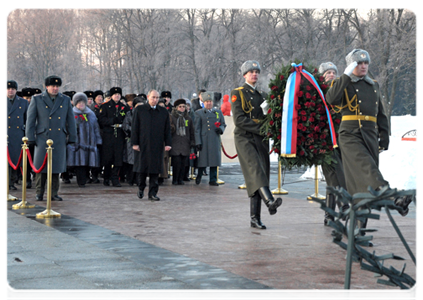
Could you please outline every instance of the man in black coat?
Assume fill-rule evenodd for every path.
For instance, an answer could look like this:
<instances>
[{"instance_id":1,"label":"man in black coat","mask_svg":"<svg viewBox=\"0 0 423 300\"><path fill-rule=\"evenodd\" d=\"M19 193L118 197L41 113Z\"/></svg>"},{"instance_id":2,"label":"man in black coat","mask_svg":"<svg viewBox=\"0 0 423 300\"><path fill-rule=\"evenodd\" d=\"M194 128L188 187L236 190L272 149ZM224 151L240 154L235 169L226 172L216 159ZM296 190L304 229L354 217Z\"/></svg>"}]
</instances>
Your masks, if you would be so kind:
<instances>
[{"instance_id":1,"label":"man in black coat","mask_svg":"<svg viewBox=\"0 0 423 300\"><path fill-rule=\"evenodd\" d=\"M158 105L159 98L159 94L156 90L152 90L147 94L148 103L145 105L137 106L133 111L133 115L131 136L134 152L134 166L133 171L139 173L139 187L138 196L141 200L144 194L144 190L146 186L146 179L149 175L149 200L154 201L158 201L161 199L157 195L159 186L158 183L158 174L162 173L163 165L163 151L170 151L171 147L170 115L166 109Z\"/></svg>"},{"instance_id":2,"label":"man in black coat","mask_svg":"<svg viewBox=\"0 0 423 300\"><path fill-rule=\"evenodd\" d=\"M207 91L205 89L201 89L198 94L198 98L196 98L191 101L191 108L193 112L194 112L204 107L204 104L202 100L202 93Z\"/></svg>"},{"instance_id":3,"label":"man in black coat","mask_svg":"<svg viewBox=\"0 0 423 300\"><path fill-rule=\"evenodd\" d=\"M101 157L104 168L104 185L109 186L111 181L114 187L120 187L121 185L119 181L119 170L123 163L123 151L125 144L125 139L126 135L122 129L122 124L126 114L130 109L120 101L122 96L122 89L119 87L114 87L110 89L111 100L101 106L98 120L99 124L102 129L102 135L103 143Z\"/></svg>"}]
</instances>

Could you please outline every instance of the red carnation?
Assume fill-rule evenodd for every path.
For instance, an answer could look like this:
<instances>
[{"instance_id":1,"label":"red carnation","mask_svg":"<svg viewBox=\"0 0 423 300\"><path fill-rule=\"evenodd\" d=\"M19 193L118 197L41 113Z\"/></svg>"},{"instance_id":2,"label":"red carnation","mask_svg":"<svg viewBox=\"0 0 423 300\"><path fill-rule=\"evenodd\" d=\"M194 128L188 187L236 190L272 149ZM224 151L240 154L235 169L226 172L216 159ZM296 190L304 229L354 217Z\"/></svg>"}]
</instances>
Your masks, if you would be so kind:
<instances>
[{"instance_id":1,"label":"red carnation","mask_svg":"<svg viewBox=\"0 0 423 300\"><path fill-rule=\"evenodd\" d=\"M273 111L272 110L270 107L267 113L268 114L269 114Z\"/></svg>"},{"instance_id":2,"label":"red carnation","mask_svg":"<svg viewBox=\"0 0 423 300\"><path fill-rule=\"evenodd\" d=\"M335 119L335 123L340 124L341 122L341 120L339 119Z\"/></svg>"},{"instance_id":3,"label":"red carnation","mask_svg":"<svg viewBox=\"0 0 423 300\"><path fill-rule=\"evenodd\" d=\"M308 108L310 108L311 104L311 102L306 102L304 105Z\"/></svg>"},{"instance_id":4,"label":"red carnation","mask_svg":"<svg viewBox=\"0 0 423 300\"><path fill-rule=\"evenodd\" d=\"M281 135L278 135L277 138L279 141L281 139Z\"/></svg>"},{"instance_id":5,"label":"red carnation","mask_svg":"<svg viewBox=\"0 0 423 300\"><path fill-rule=\"evenodd\" d=\"M270 98L273 99L276 97L273 95L271 95Z\"/></svg>"},{"instance_id":6,"label":"red carnation","mask_svg":"<svg viewBox=\"0 0 423 300\"><path fill-rule=\"evenodd\" d=\"M284 80L285 77L282 75L280 75L280 80Z\"/></svg>"},{"instance_id":7,"label":"red carnation","mask_svg":"<svg viewBox=\"0 0 423 300\"><path fill-rule=\"evenodd\" d=\"M306 115L307 113L307 112L303 110L299 113L302 115Z\"/></svg>"},{"instance_id":8,"label":"red carnation","mask_svg":"<svg viewBox=\"0 0 423 300\"><path fill-rule=\"evenodd\" d=\"M310 93L306 93L306 95L305 95L307 99L311 99L311 94Z\"/></svg>"},{"instance_id":9,"label":"red carnation","mask_svg":"<svg viewBox=\"0 0 423 300\"><path fill-rule=\"evenodd\" d=\"M314 149L314 145L310 145L309 148L310 150Z\"/></svg>"},{"instance_id":10,"label":"red carnation","mask_svg":"<svg viewBox=\"0 0 423 300\"><path fill-rule=\"evenodd\" d=\"M322 76L320 76L319 79L322 83L324 81L324 77Z\"/></svg>"},{"instance_id":11,"label":"red carnation","mask_svg":"<svg viewBox=\"0 0 423 300\"><path fill-rule=\"evenodd\" d=\"M301 105L298 104L295 106L296 110L300 110L301 109Z\"/></svg>"},{"instance_id":12,"label":"red carnation","mask_svg":"<svg viewBox=\"0 0 423 300\"><path fill-rule=\"evenodd\" d=\"M307 85L309 86L306 86L306 90L309 91L311 90L311 86Z\"/></svg>"},{"instance_id":13,"label":"red carnation","mask_svg":"<svg viewBox=\"0 0 423 300\"><path fill-rule=\"evenodd\" d=\"M79 117L75 115L75 119L77 119Z\"/></svg>"},{"instance_id":14,"label":"red carnation","mask_svg":"<svg viewBox=\"0 0 423 300\"><path fill-rule=\"evenodd\" d=\"M306 116L302 116L302 120L303 122L307 121L307 117Z\"/></svg>"},{"instance_id":15,"label":"red carnation","mask_svg":"<svg viewBox=\"0 0 423 300\"><path fill-rule=\"evenodd\" d=\"M315 132L320 132L320 127L319 126L315 126L314 129Z\"/></svg>"},{"instance_id":16,"label":"red carnation","mask_svg":"<svg viewBox=\"0 0 423 300\"><path fill-rule=\"evenodd\" d=\"M283 103L280 103L280 107L283 107Z\"/></svg>"},{"instance_id":17,"label":"red carnation","mask_svg":"<svg viewBox=\"0 0 423 300\"><path fill-rule=\"evenodd\" d=\"M305 153L302 149L299 153L300 156L304 156L305 154Z\"/></svg>"},{"instance_id":18,"label":"red carnation","mask_svg":"<svg viewBox=\"0 0 423 300\"><path fill-rule=\"evenodd\" d=\"M310 117L309 120L310 122L314 122L315 121L314 117Z\"/></svg>"},{"instance_id":19,"label":"red carnation","mask_svg":"<svg viewBox=\"0 0 423 300\"><path fill-rule=\"evenodd\" d=\"M114 106L117 108L120 106L118 105Z\"/></svg>"},{"instance_id":20,"label":"red carnation","mask_svg":"<svg viewBox=\"0 0 423 300\"><path fill-rule=\"evenodd\" d=\"M298 97L302 97L303 96L303 92L301 91L298 92Z\"/></svg>"},{"instance_id":21,"label":"red carnation","mask_svg":"<svg viewBox=\"0 0 423 300\"><path fill-rule=\"evenodd\" d=\"M271 90L275 91L276 90L279 88L276 86L272 86Z\"/></svg>"},{"instance_id":22,"label":"red carnation","mask_svg":"<svg viewBox=\"0 0 423 300\"><path fill-rule=\"evenodd\" d=\"M122 110L126 107L124 107L122 105L121 110Z\"/></svg>"},{"instance_id":23,"label":"red carnation","mask_svg":"<svg viewBox=\"0 0 423 300\"><path fill-rule=\"evenodd\" d=\"M315 101L317 99L315 95L313 95L311 99Z\"/></svg>"},{"instance_id":24,"label":"red carnation","mask_svg":"<svg viewBox=\"0 0 423 300\"><path fill-rule=\"evenodd\" d=\"M273 127L274 122L272 119L269 123L271 127L272 125Z\"/></svg>"}]
</instances>

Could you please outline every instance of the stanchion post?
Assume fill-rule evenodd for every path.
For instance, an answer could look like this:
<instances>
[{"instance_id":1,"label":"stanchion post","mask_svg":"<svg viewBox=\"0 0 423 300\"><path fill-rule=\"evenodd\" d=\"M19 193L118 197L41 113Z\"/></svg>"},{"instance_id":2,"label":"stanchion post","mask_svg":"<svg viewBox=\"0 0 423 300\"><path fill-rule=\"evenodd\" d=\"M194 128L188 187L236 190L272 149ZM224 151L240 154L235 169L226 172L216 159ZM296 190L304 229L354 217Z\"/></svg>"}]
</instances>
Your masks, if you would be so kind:
<instances>
[{"instance_id":1,"label":"stanchion post","mask_svg":"<svg viewBox=\"0 0 423 300\"><path fill-rule=\"evenodd\" d=\"M307 197L308 200L312 200L312 198L323 199L327 198L326 197L322 195L319 194L318 189L318 165L315 165L315 193L312 195Z\"/></svg>"},{"instance_id":2,"label":"stanchion post","mask_svg":"<svg viewBox=\"0 0 423 300\"><path fill-rule=\"evenodd\" d=\"M7 160L7 201L14 201L18 200L18 198L11 195L10 196L9 183L10 185L9 178L10 180L9 175L9 163ZM8 143L8 135L7 137L7 145Z\"/></svg>"},{"instance_id":3,"label":"stanchion post","mask_svg":"<svg viewBox=\"0 0 423 300\"><path fill-rule=\"evenodd\" d=\"M279 159L278 168L278 188L274 190L272 190L272 194L289 194L287 193L289 192L282 188L281 184L282 180L282 165L280 160Z\"/></svg>"},{"instance_id":4,"label":"stanchion post","mask_svg":"<svg viewBox=\"0 0 423 300\"><path fill-rule=\"evenodd\" d=\"M171 158L169 155L168 164L168 175L171 176L173 175L173 172L171 168Z\"/></svg>"},{"instance_id":5,"label":"stanchion post","mask_svg":"<svg viewBox=\"0 0 423 300\"><path fill-rule=\"evenodd\" d=\"M238 189L246 189L246 186L245 181L244 183L238 186Z\"/></svg>"},{"instance_id":6,"label":"stanchion post","mask_svg":"<svg viewBox=\"0 0 423 300\"><path fill-rule=\"evenodd\" d=\"M36 206L34 205L28 204L26 200L26 190L27 170L27 154L28 144L27 146L28 138L23 136L22 141L23 141L22 148L22 177L22 201L19 203L12 206L12 210L23 209L33 208Z\"/></svg>"},{"instance_id":7,"label":"stanchion post","mask_svg":"<svg viewBox=\"0 0 423 300\"><path fill-rule=\"evenodd\" d=\"M216 182L219 184L223 184L226 182L224 181L219 179L219 167L217 167L217 178Z\"/></svg>"},{"instance_id":8,"label":"stanchion post","mask_svg":"<svg viewBox=\"0 0 423 300\"><path fill-rule=\"evenodd\" d=\"M46 210L37 214L36 213L36 218L44 219L53 218L60 218L62 214L53 211L51 208L51 203L52 175L52 149L53 141L50 139L46 141L48 146L47 151L48 156L47 173L47 205Z\"/></svg>"}]
</instances>

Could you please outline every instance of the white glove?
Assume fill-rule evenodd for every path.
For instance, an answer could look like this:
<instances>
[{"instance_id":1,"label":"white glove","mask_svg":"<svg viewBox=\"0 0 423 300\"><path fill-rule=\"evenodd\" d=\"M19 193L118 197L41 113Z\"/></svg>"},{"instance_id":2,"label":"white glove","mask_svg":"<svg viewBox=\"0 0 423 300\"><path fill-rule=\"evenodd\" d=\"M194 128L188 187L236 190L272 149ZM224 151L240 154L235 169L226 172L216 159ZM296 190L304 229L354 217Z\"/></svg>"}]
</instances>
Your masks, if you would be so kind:
<instances>
[{"instance_id":1,"label":"white glove","mask_svg":"<svg viewBox=\"0 0 423 300\"><path fill-rule=\"evenodd\" d=\"M264 115L268 115L267 114L269 108L269 105L267 101L264 101L260 106L262 109Z\"/></svg>"},{"instance_id":2,"label":"white glove","mask_svg":"<svg viewBox=\"0 0 423 300\"><path fill-rule=\"evenodd\" d=\"M348 66L347 67L344 72L344 74L345 74L350 77L352 74L357 65L358 65L356 61L355 61Z\"/></svg>"}]
</instances>

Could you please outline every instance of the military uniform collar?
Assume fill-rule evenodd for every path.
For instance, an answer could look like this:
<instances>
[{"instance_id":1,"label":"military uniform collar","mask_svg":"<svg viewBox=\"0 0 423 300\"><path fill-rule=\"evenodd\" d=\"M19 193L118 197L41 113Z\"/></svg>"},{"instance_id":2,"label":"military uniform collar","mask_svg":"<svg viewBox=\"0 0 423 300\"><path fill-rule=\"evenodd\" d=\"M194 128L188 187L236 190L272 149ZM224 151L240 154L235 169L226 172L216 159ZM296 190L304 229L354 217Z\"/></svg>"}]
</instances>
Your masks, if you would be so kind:
<instances>
[{"instance_id":1,"label":"military uniform collar","mask_svg":"<svg viewBox=\"0 0 423 300\"><path fill-rule=\"evenodd\" d=\"M367 75L366 75L363 77L358 77L353 74L351 74L350 79L351 77L351 82L357 82L361 80L363 80L371 85L375 84L374 83L374 81Z\"/></svg>"},{"instance_id":2,"label":"military uniform collar","mask_svg":"<svg viewBox=\"0 0 423 300\"><path fill-rule=\"evenodd\" d=\"M252 85L246 82L245 81L245 86L246 84L248 89L248 87L253 89L255 91L256 90L256 86L252 86Z\"/></svg>"}]
</instances>

